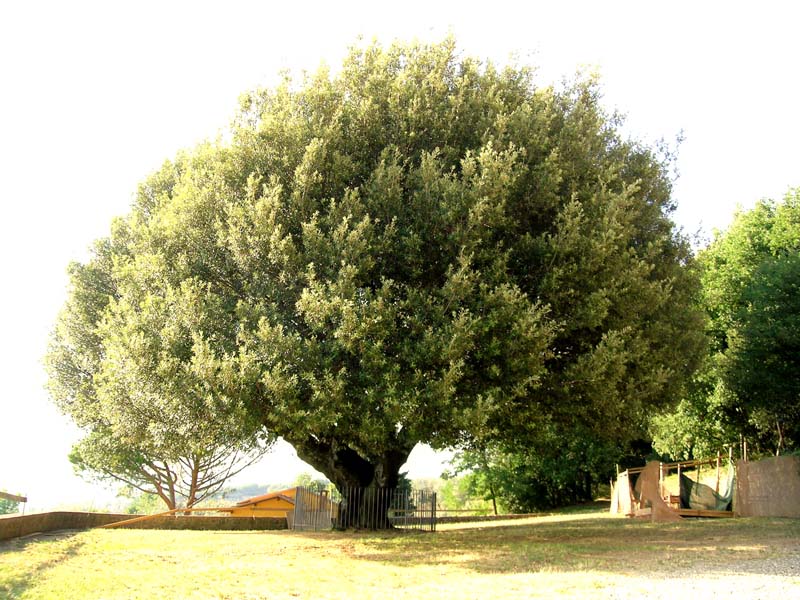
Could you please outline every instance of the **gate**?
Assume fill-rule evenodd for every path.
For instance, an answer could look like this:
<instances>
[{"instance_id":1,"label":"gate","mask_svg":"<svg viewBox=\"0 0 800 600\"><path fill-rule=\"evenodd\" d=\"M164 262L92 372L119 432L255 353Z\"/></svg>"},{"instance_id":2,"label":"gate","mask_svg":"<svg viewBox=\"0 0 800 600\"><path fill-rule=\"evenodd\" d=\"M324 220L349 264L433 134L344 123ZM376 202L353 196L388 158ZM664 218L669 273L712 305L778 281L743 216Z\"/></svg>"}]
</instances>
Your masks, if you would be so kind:
<instances>
[{"instance_id":1,"label":"gate","mask_svg":"<svg viewBox=\"0 0 800 600\"><path fill-rule=\"evenodd\" d=\"M331 499L328 490L316 491L306 487L296 487L294 510L287 515L290 528L296 530L309 530L314 531L331 529L334 525L338 516L339 502Z\"/></svg>"},{"instance_id":2,"label":"gate","mask_svg":"<svg viewBox=\"0 0 800 600\"><path fill-rule=\"evenodd\" d=\"M325 530L333 528L342 529L354 528L361 529L411 529L427 531L435 531L437 518L436 513L436 493L428 490L414 490L391 488L346 488L335 501L327 491L319 492L300 487L296 492L294 512L288 515L290 528L297 530Z\"/></svg>"}]
</instances>

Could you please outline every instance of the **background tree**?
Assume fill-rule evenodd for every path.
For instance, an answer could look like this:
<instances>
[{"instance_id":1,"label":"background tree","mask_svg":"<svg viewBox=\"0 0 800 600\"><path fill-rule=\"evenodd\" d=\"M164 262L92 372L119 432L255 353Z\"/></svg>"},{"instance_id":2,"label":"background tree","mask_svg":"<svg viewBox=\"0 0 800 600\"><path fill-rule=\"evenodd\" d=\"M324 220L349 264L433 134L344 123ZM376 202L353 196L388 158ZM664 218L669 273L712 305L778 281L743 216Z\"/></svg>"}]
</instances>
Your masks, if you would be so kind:
<instances>
[{"instance_id":1,"label":"background tree","mask_svg":"<svg viewBox=\"0 0 800 600\"><path fill-rule=\"evenodd\" d=\"M786 255L768 259L761 264L743 294L744 307L737 313L735 330L729 332L728 347L721 362L721 378L736 399L737 405L747 416L749 423L763 436L769 432L776 453L800 447L800 381L797 375L800 370L800 254L796 253L792 255Z\"/></svg>"},{"instance_id":2,"label":"background tree","mask_svg":"<svg viewBox=\"0 0 800 600\"><path fill-rule=\"evenodd\" d=\"M131 486L125 486L118 494L118 498L125 498L127 502L122 511L127 514L146 515L158 513L163 511L162 499L156 494L142 492Z\"/></svg>"},{"instance_id":3,"label":"background tree","mask_svg":"<svg viewBox=\"0 0 800 600\"><path fill-rule=\"evenodd\" d=\"M319 493L326 490L329 490L331 486L331 482L323 478L315 478L312 474L305 472L298 475L292 484L293 486L304 487L314 492Z\"/></svg>"},{"instance_id":4,"label":"background tree","mask_svg":"<svg viewBox=\"0 0 800 600\"><path fill-rule=\"evenodd\" d=\"M451 484L448 488L446 496L450 502L458 498L471 507L476 506L480 509L480 503L475 503L476 498L487 505L491 514L497 515L502 512L506 512L504 503L498 504L500 481L507 474L500 464L501 457L494 445L482 444L481 446L457 452L451 461L451 469L443 475ZM461 506L453 508L467 508Z\"/></svg>"},{"instance_id":5,"label":"background tree","mask_svg":"<svg viewBox=\"0 0 800 600\"><path fill-rule=\"evenodd\" d=\"M579 80L563 89L536 88L528 68L499 69L458 55L452 40L435 45L354 48L336 77L324 69L297 85L291 82L245 95L228 141L181 154L142 185L130 216L118 224L108 244L119 297L111 307L142 306L139 289L178 321L183 314L201 314L196 343L183 346L188 363L198 347L218 363L226 391L247 403L250 414L294 446L299 455L340 487L394 486L410 451L420 440L438 446L531 435L550 421L565 429L576 422L593 434L624 438L639 430L649 408L670 401L694 367L701 334L691 300L697 289L688 247L668 218L672 207L666 160L647 147L620 138L617 119L601 110L595 81ZM119 334L146 348L158 347L159 329L148 322ZM136 311L122 310L124 324L135 317ZM148 353L128 352L145 364ZM108 382L122 377L109 366ZM177 294L186 284L195 296Z\"/></svg>"},{"instance_id":6,"label":"background tree","mask_svg":"<svg viewBox=\"0 0 800 600\"><path fill-rule=\"evenodd\" d=\"M217 494L223 487L226 481L259 459L269 449L268 445L257 440L236 442L234 446L222 440L204 447L194 438L181 440L180 444L174 436L167 445L161 446L153 443L141 442L137 445L104 429L96 428L91 431L73 447L69 457L76 471L89 480L119 481L139 491L160 498L169 510L181 507L189 508Z\"/></svg>"},{"instance_id":7,"label":"background tree","mask_svg":"<svg viewBox=\"0 0 800 600\"><path fill-rule=\"evenodd\" d=\"M472 472L468 472L457 475L449 473L437 490L437 501L440 507L446 511L469 511L473 514L482 515L493 514L494 508L491 501L485 500L485 495L479 480L480 476ZM505 512L504 507L498 506L498 513Z\"/></svg>"},{"instance_id":8,"label":"background tree","mask_svg":"<svg viewBox=\"0 0 800 600\"><path fill-rule=\"evenodd\" d=\"M525 443L495 442L479 450L471 449L458 452L453 463L455 472L465 474L471 490L493 504L494 509L502 512L525 513L591 501L615 474L617 465L627 466L640 465L652 450L648 444L640 442L612 443L599 438L576 423L567 430L560 430L553 426L540 428L536 440L524 437Z\"/></svg>"},{"instance_id":9,"label":"background tree","mask_svg":"<svg viewBox=\"0 0 800 600\"><path fill-rule=\"evenodd\" d=\"M87 434L73 448L69 458L78 472L89 478L118 480L142 492L157 495L169 508L190 507L220 490L226 480L260 458L269 448L273 439L264 432L262 425L250 419L241 400L226 385L231 376L214 357L204 336L214 336L214 330L201 320L209 317L209 310L195 312L194 307L208 299L200 287L185 281L173 288L153 257L139 257L142 268L131 277L130 265L115 262L111 239L96 243L90 264L70 266L70 297L57 323L46 360L51 397ZM181 302L180 312L169 308Z\"/></svg>"},{"instance_id":10,"label":"background tree","mask_svg":"<svg viewBox=\"0 0 800 600\"><path fill-rule=\"evenodd\" d=\"M760 201L752 210L738 213L727 231L719 233L700 257L703 273L703 305L708 314L711 352L691 395L681 403L679 412L656 421L656 446L679 454L674 438L683 436L685 449L695 446L706 452L747 439L752 453L777 452L799 446L800 388L796 375L800 366L800 295L800 191L791 189L782 202ZM672 430L672 444L667 438L667 430Z\"/></svg>"},{"instance_id":11,"label":"background tree","mask_svg":"<svg viewBox=\"0 0 800 600\"><path fill-rule=\"evenodd\" d=\"M19 502L3 496L0 496L0 514L13 514L19 512Z\"/></svg>"},{"instance_id":12,"label":"background tree","mask_svg":"<svg viewBox=\"0 0 800 600\"><path fill-rule=\"evenodd\" d=\"M649 430L654 449L662 456L667 456L674 460L687 460L707 458L714 455L725 447L741 445L741 428L728 418L729 407L733 405L729 390L719 382L718 371L719 355L715 353L708 356L687 387L685 395L673 410L658 413L653 416Z\"/></svg>"}]
</instances>

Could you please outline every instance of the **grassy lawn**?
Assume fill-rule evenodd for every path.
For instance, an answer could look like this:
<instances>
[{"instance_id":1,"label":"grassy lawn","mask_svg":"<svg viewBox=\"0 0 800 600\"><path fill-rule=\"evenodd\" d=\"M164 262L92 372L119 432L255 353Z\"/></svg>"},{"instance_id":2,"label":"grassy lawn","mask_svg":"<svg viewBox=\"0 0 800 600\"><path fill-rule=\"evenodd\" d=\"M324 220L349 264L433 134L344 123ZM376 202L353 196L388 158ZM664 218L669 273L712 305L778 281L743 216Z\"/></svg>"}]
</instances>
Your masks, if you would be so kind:
<instances>
[{"instance_id":1,"label":"grassy lawn","mask_svg":"<svg viewBox=\"0 0 800 600\"><path fill-rule=\"evenodd\" d=\"M589 512L540 517L517 521L443 525L437 533L371 533L219 532L127 530L100 530L39 536L0 544L0 598L49 599L217 598L242 599L293 598L523 598L610 598L675 597L674 591L700 584L731 591L741 598L768 597L777 589L785 598L800 597L800 520L754 519L687 520L676 524L653 524Z\"/></svg>"}]
</instances>

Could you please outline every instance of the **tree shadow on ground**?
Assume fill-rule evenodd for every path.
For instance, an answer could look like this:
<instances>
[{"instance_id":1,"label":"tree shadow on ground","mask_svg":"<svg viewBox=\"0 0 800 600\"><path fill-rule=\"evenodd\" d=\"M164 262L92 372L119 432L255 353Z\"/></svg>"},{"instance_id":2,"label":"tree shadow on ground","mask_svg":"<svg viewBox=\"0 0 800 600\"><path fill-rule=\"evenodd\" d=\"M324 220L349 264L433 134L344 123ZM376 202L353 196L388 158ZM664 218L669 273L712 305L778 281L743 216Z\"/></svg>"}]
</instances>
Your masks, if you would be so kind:
<instances>
[{"instance_id":1,"label":"tree shadow on ground","mask_svg":"<svg viewBox=\"0 0 800 600\"><path fill-rule=\"evenodd\" d=\"M38 533L0 542L0 557L8 553L20 552L33 549L35 545L45 543L58 542L58 549L43 555L41 560L36 561L36 555L27 557L24 572L9 578L0 578L0 597L10 599L19 597L26 591L36 585L45 572L69 560L75 556L84 543L81 539L75 537L81 530L63 530L44 533Z\"/></svg>"},{"instance_id":2,"label":"tree shadow on ground","mask_svg":"<svg viewBox=\"0 0 800 600\"><path fill-rule=\"evenodd\" d=\"M596 570L623 575L648 573L662 577L680 576L687 572L700 572L718 575L746 573L765 576L779 574L800 575L798 536L800 532L800 519L789 523L776 520L753 523L711 522L685 521L667 524L656 524L589 516L583 519L559 522L514 524L444 530L433 533L394 532L351 534L354 542L350 555L353 559L410 568L442 565L483 573L571 572ZM775 564L785 565L776 572Z\"/></svg>"}]
</instances>

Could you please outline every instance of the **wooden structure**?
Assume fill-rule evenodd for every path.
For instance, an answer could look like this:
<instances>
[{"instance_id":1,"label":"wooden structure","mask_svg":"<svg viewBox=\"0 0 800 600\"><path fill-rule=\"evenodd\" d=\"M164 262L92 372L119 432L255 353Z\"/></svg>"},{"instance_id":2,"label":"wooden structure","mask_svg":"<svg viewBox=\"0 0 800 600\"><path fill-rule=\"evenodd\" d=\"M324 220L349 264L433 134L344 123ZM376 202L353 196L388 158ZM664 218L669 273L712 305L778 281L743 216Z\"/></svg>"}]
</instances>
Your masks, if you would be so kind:
<instances>
[{"instance_id":1,"label":"wooden structure","mask_svg":"<svg viewBox=\"0 0 800 600\"><path fill-rule=\"evenodd\" d=\"M736 514L747 518L755 516L800 518L800 456L785 455L772 457L752 462L742 460L737 462L737 489Z\"/></svg>"},{"instance_id":2,"label":"wooden structure","mask_svg":"<svg viewBox=\"0 0 800 600\"><path fill-rule=\"evenodd\" d=\"M15 495L0 491L0 498L19 503L26 503L28 498L21 496Z\"/></svg>"},{"instance_id":3,"label":"wooden structure","mask_svg":"<svg viewBox=\"0 0 800 600\"><path fill-rule=\"evenodd\" d=\"M0 491L0 498L3 499L18 503L18 504L22 504L22 509L21 513L24 514L25 508L27 501L27 497L16 495Z\"/></svg>"},{"instance_id":4,"label":"wooden structure","mask_svg":"<svg viewBox=\"0 0 800 600\"><path fill-rule=\"evenodd\" d=\"M713 466L716 470L716 483L713 491L715 495L720 495L721 473L721 455L713 459L675 462L671 463L651 462L644 467L628 469L618 475L616 484L612 486L612 494L611 513L616 514L622 513L630 517L649 517L655 521L675 520L684 517L734 517L734 511L682 506L680 493L674 494L665 483L670 473L676 470L680 482L682 471L705 466ZM729 480L726 485L731 486L733 482Z\"/></svg>"}]
</instances>

